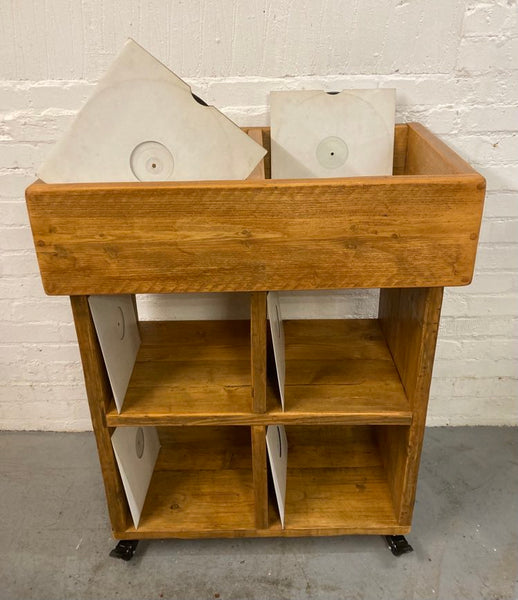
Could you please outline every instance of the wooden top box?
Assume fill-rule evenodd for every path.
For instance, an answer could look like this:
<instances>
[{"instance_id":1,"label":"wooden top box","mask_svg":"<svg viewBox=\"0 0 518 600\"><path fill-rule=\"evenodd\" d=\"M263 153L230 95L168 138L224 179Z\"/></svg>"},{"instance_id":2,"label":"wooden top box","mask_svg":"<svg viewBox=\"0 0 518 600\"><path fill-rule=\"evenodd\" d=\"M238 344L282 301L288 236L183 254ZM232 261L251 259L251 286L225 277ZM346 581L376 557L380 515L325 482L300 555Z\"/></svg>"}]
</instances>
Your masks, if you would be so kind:
<instances>
[{"instance_id":1,"label":"wooden top box","mask_svg":"<svg viewBox=\"0 0 518 600\"><path fill-rule=\"evenodd\" d=\"M195 292L457 286L471 283L485 194L485 179L419 123L396 125L393 176L292 180L270 180L268 156L247 181L223 181L140 183L50 184L37 181L26 190L27 205L44 288L50 295ZM248 133L269 148L268 128L248 129Z\"/></svg>"}]
</instances>

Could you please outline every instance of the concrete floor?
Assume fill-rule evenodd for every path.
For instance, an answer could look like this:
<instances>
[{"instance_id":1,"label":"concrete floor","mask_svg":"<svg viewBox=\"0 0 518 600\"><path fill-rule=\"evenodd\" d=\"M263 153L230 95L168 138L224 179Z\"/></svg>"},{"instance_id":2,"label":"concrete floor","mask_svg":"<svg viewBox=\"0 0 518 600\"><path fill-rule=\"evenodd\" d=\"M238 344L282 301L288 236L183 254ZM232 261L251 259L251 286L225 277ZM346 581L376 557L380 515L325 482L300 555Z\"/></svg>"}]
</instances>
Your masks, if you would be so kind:
<instances>
[{"instance_id":1,"label":"concrete floor","mask_svg":"<svg viewBox=\"0 0 518 600\"><path fill-rule=\"evenodd\" d=\"M0 433L0 599L162 599L303 599L307 598L368 600L441 599L448 600L517 599L518 549L518 431L512 428L435 428L427 430L412 533L407 536L416 551L399 558L393 557L379 536L301 539L184 541L178 540L141 542L133 560L128 563L107 557L112 547L93 434Z\"/></svg>"}]
</instances>

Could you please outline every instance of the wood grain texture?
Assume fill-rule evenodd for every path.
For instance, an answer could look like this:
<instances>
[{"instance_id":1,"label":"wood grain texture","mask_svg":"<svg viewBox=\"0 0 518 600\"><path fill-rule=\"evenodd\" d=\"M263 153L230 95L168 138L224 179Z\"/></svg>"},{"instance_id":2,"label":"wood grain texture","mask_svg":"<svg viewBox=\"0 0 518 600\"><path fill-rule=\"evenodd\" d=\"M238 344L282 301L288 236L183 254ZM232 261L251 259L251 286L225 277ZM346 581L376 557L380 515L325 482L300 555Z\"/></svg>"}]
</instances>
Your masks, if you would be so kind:
<instances>
[{"instance_id":1,"label":"wood grain texture","mask_svg":"<svg viewBox=\"0 0 518 600\"><path fill-rule=\"evenodd\" d=\"M156 322L142 321L140 325L142 342L128 387L121 414L118 414L113 403L107 417L108 424L112 426L134 424L210 424L231 416L241 415L243 424L252 410L250 351L250 321L182 321Z\"/></svg>"},{"instance_id":2,"label":"wood grain texture","mask_svg":"<svg viewBox=\"0 0 518 600\"><path fill-rule=\"evenodd\" d=\"M405 174L406 158L407 144L408 128L408 124L399 124L395 126L394 146L393 163L393 175L399 176Z\"/></svg>"},{"instance_id":3,"label":"wood grain texture","mask_svg":"<svg viewBox=\"0 0 518 600\"><path fill-rule=\"evenodd\" d=\"M266 428L263 426L251 426L252 446L253 477L255 503L256 529L264 529L268 527L268 512L269 508L268 497L267 447L266 446Z\"/></svg>"},{"instance_id":4,"label":"wood grain texture","mask_svg":"<svg viewBox=\"0 0 518 600\"><path fill-rule=\"evenodd\" d=\"M439 173L450 174L478 174L472 167L450 148L422 125L418 123L410 123L408 126L405 165L405 175L431 175ZM485 180L480 176L480 185L485 185Z\"/></svg>"},{"instance_id":5,"label":"wood grain texture","mask_svg":"<svg viewBox=\"0 0 518 600\"><path fill-rule=\"evenodd\" d=\"M381 290L379 317L390 350L413 411L413 419L410 428L379 428L379 437L383 452L400 524L410 524L414 505L420 459L438 330L443 293L443 288L425 288L404 290Z\"/></svg>"},{"instance_id":6,"label":"wood grain texture","mask_svg":"<svg viewBox=\"0 0 518 600\"><path fill-rule=\"evenodd\" d=\"M255 524L253 479L251 464L250 429L246 427L170 427L159 430L162 446L144 508L141 523L136 531L131 525L115 534L120 539L159 538L239 537L250 536L264 537L281 536L363 534L394 534L407 532L409 528L396 523L391 506L390 495L372 428L312 427L290 427L287 432L290 446L287 488L287 527L282 530L273 510L267 528L258 528ZM264 427L258 427L255 434L264 447ZM264 491L264 475L260 474L261 487ZM265 464L266 454L261 457L261 465Z\"/></svg>"},{"instance_id":7,"label":"wood grain texture","mask_svg":"<svg viewBox=\"0 0 518 600\"><path fill-rule=\"evenodd\" d=\"M106 406L111 402L112 396L109 382L88 303L87 297L79 296L70 298L81 357L87 395L93 427L95 435L110 519L113 532L126 528L129 514L127 504L111 442L110 431L106 426L105 417Z\"/></svg>"},{"instance_id":8,"label":"wood grain texture","mask_svg":"<svg viewBox=\"0 0 518 600\"><path fill-rule=\"evenodd\" d=\"M484 179L471 170L453 175L448 161L435 160L433 174L315 180L288 180L58 185L34 184L25 193L43 283L47 294L196 292L201 291L260 291L282 289L324 289L358 287L398 287L464 285L471 281L484 197ZM422 143L414 145L414 154L427 153L434 138L418 129ZM407 155L405 169L419 170L417 161ZM441 144L434 141L433 152Z\"/></svg>"},{"instance_id":9,"label":"wood grain texture","mask_svg":"<svg viewBox=\"0 0 518 600\"><path fill-rule=\"evenodd\" d=\"M276 388L272 384L267 387L267 413L252 412L251 401L248 321L141 322L142 343L120 415L113 404L107 415L107 422L110 426L131 425L257 425L275 423L329 423L410 424L412 413L377 320L286 321L287 365L286 410L282 413ZM266 340L257 348L264 366ZM265 372L261 365L260 381L264 383ZM263 320L263 333L267 326Z\"/></svg>"},{"instance_id":10,"label":"wood grain texture","mask_svg":"<svg viewBox=\"0 0 518 600\"><path fill-rule=\"evenodd\" d=\"M247 530L255 528L254 494L253 488L250 431L249 427L219 428L166 428L159 431L162 446L150 485L138 530L139 534L163 531L180 533L185 530L204 532L232 530Z\"/></svg>"},{"instance_id":11,"label":"wood grain texture","mask_svg":"<svg viewBox=\"0 0 518 600\"><path fill-rule=\"evenodd\" d=\"M357 320L308 320L284 322L286 357L285 406L288 414L311 414L332 417L339 423L340 415L349 415L352 423L410 422L411 412L406 395L377 320ZM269 406L275 411L270 400Z\"/></svg>"},{"instance_id":12,"label":"wood grain texture","mask_svg":"<svg viewBox=\"0 0 518 600\"><path fill-rule=\"evenodd\" d=\"M286 428L288 440L288 468L285 511L286 529L353 527L372 529L398 525L394 511L389 486L372 427L342 427L338 426L318 427L295 426ZM273 516L270 527L276 528L278 520Z\"/></svg>"},{"instance_id":13,"label":"wood grain texture","mask_svg":"<svg viewBox=\"0 0 518 600\"><path fill-rule=\"evenodd\" d=\"M252 172L247 179L250 180L265 180L265 168L264 157L258 164ZM245 130L249 137L253 139L256 143L262 146L263 144L263 129L258 127L254 128L250 128Z\"/></svg>"},{"instance_id":14,"label":"wood grain texture","mask_svg":"<svg viewBox=\"0 0 518 600\"><path fill-rule=\"evenodd\" d=\"M267 354L266 336L267 326L267 315L266 292L254 292L251 296L251 355L252 379L253 411L257 413L264 413L266 410L266 384L267 370L266 366Z\"/></svg>"}]
</instances>

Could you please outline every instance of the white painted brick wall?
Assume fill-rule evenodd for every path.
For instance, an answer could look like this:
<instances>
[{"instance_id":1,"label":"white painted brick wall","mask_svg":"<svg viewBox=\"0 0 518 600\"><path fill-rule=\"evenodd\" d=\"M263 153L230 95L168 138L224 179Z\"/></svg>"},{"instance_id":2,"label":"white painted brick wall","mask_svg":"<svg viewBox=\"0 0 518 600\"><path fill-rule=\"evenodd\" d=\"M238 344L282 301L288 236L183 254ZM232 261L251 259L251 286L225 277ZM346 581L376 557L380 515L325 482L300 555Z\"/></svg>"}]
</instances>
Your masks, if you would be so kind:
<instances>
[{"instance_id":1,"label":"white painted brick wall","mask_svg":"<svg viewBox=\"0 0 518 600\"><path fill-rule=\"evenodd\" d=\"M518 251L518 24L516 3L511 0L383 0L320 2L209 0L170 3L112 0L77 3L60 0L49 2L4 0L0 8L0 429L82 430L90 428L78 352L67 298L45 296L39 279L23 195L37 167L91 93L96 82L128 36L132 36L192 84L194 91L242 125L268 124L268 94L271 90L319 88L330 91L350 87L397 87L398 121L418 120L432 129L487 177L488 191L474 283L467 288L451 288L446 291L428 423L433 424L518 424L517 392L518 316L517 261ZM377 294L371 290L346 293L284 294L283 307L287 316L358 316L375 314ZM246 316L247 308L244 296L192 297L145 297L140 302L144 316L161 318Z\"/></svg>"}]
</instances>

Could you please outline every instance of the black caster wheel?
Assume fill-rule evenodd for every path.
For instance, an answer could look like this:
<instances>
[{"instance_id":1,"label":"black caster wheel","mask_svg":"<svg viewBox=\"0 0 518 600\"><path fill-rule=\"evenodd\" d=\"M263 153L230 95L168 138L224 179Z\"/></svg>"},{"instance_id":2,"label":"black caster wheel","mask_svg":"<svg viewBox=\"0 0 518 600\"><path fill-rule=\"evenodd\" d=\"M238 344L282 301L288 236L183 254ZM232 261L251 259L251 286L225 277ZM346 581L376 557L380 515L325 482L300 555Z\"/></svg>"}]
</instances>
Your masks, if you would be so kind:
<instances>
[{"instance_id":1,"label":"black caster wheel","mask_svg":"<svg viewBox=\"0 0 518 600\"><path fill-rule=\"evenodd\" d=\"M384 536L389 548L394 556L398 557L402 555L413 551L412 546L407 542L406 538L402 535L394 535L392 536Z\"/></svg>"},{"instance_id":2,"label":"black caster wheel","mask_svg":"<svg viewBox=\"0 0 518 600\"><path fill-rule=\"evenodd\" d=\"M134 554L138 544L138 540L121 540L114 549L110 552L109 556L114 558L118 558L126 561L130 561Z\"/></svg>"}]
</instances>

